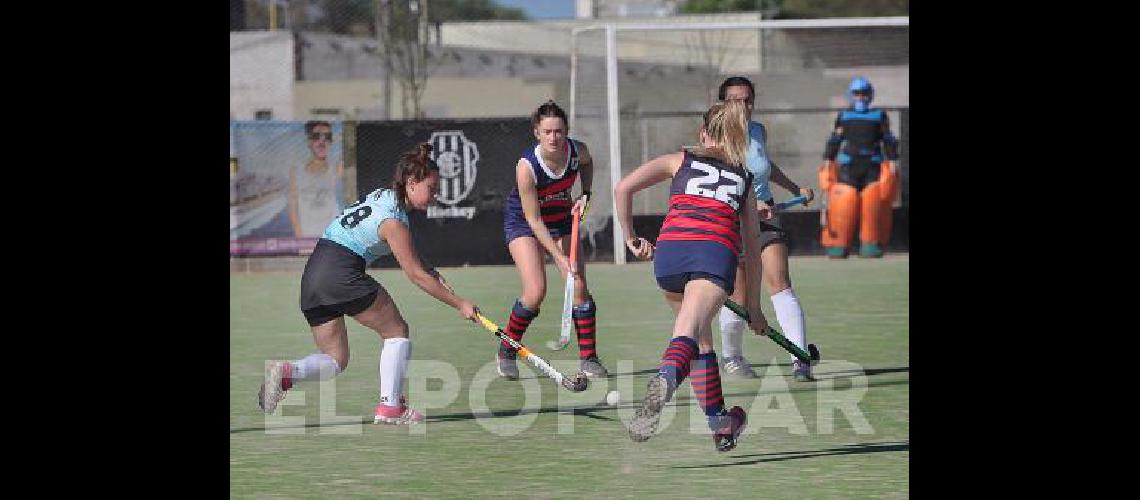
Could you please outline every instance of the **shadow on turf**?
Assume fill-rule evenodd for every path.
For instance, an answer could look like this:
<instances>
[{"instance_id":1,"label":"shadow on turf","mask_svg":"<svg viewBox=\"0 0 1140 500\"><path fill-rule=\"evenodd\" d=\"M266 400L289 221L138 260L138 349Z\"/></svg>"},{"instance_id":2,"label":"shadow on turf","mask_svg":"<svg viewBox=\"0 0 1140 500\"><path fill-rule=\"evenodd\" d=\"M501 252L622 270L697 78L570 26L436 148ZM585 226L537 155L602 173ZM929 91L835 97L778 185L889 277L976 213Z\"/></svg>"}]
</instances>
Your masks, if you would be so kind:
<instances>
[{"instance_id":1,"label":"shadow on turf","mask_svg":"<svg viewBox=\"0 0 1140 500\"><path fill-rule=\"evenodd\" d=\"M358 421L344 421L332 423L317 423L301 425L285 426L276 426L271 429L275 430L287 429L308 428L335 427L349 425L373 425L372 418L366 417ZM230 434L250 432L261 431L266 431L266 427L248 427L244 428L239 428L231 429Z\"/></svg>"},{"instance_id":2,"label":"shadow on turf","mask_svg":"<svg viewBox=\"0 0 1140 500\"><path fill-rule=\"evenodd\" d=\"M901 367L879 368L870 368L862 370L863 374L867 376L895 373L909 373L909 366ZM658 369L654 368L624 373L612 373L604 378L611 379L626 376L649 375L657 373ZM840 370L842 371L819 373L817 375L848 375L857 374L857 370ZM791 367L792 365L789 361L788 363L766 364L762 365L758 364L750 364L755 369L762 368L765 366L770 366ZM523 379L542 379L546 376L523 376Z\"/></svg>"},{"instance_id":3,"label":"shadow on turf","mask_svg":"<svg viewBox=\"0 0 1140 500\"><path fill-rule=\"evenodd\" d=\"M762 453L730 456L734 459L760 457L755 459L729 463L718 463L703 465L679 466L671 466L671 468L682 469L690 469L752 465L760 463L843 455L853 455L873 453L909 451L909 440L899 442L891 442L856 444L820 450Z\"/></svg>"}]
</instances>

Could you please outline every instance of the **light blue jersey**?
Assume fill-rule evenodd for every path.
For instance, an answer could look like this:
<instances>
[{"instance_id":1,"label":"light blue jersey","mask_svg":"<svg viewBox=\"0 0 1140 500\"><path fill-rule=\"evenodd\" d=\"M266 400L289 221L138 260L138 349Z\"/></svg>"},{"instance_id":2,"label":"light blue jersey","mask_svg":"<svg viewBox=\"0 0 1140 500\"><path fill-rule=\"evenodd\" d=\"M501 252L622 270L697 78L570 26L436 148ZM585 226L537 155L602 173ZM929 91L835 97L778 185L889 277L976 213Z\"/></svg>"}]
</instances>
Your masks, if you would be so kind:
<instances>
[{"instance_id":1,"label":"light blue jersey","mask_svg":"<svg viewBox=\"0 0 1140 500\"><path fill-rule=\"evenodd\" d=\"M381 239L378 231L379 227L385 220L394 218L410 228L408 215L398 206L394 190L382 188L370 193L360 201L348 207L335 217L325 230L322 237L342 245L359 255L369 264L384 255L390 254L391 250L387 243Z\"/></svg>"},{"instance_id":2,"label":"light blue jersey","mask_svg":"<svg viewBox=\"0 0 1140 500\"><path fill-rule=\"evenodd\" d=\"M756 199L765 202L774 198L768 184L771 170L771 164L766 151L766 131L763 125L755 121L750 121L749 126L750 141L745 166L754 175L753 188Z\"/></svg>"}]
</instances>

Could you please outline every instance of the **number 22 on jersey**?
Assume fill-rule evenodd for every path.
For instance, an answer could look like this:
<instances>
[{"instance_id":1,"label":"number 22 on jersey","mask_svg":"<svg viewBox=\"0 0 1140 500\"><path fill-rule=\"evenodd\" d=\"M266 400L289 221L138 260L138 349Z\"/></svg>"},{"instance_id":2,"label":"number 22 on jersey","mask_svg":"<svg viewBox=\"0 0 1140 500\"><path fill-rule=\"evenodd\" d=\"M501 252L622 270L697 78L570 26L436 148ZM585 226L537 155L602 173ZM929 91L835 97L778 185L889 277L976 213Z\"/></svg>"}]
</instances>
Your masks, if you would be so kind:
<instances>
[{"instance_id":1,"label":"number 22 on jersey","mask_svg":"<svg viewBox=\"0 0 1140 500\"><path fill-rule=\"evenodd\" d=\"M685 194L694 195L718 200L727 204L735 210L739 210L740 200L744 193L745 182L743 178L733 172L722 170L710 165L697 161L691 161L690 168L701 171L706 175L692 177L686 185Z\"/></svg>"}]
</instances>

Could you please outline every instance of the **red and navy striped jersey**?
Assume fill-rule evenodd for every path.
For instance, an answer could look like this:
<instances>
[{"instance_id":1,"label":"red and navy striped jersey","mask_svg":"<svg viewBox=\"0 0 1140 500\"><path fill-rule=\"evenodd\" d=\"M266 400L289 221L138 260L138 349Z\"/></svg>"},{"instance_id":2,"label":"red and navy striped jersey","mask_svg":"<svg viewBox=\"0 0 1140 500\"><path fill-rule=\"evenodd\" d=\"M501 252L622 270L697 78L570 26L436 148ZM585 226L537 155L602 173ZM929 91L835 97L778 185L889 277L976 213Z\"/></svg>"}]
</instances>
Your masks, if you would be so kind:
<instances>
[{"instance_id":1,"label":"red and navy striped jersey","mask_svg":"<svg viewBox=\"0 0 1140 500\"><path fill-rule=\"evenodd\" d=\"M697 156L686 150L682 165L673 178L671 188L670 207L661 229L658 241L712 241L723 245L736 255L741 252L740 214L745 205L745 196L751 192L752 174L740 166L731 166L715 158Z\"/></svg>"},{"instance_id":2,"label":"red and navy striped jersey","mask_svg":"<svg viewBox=\"0 0 1140 500\"><path fill-rule=\"evenodd\" d=\"M579 157L575 141L567 138L568 144L567 150L566 167L560 176L555 176L542 158L538 144L524 152L522 159L527 160L531 167L531 171L534 177L542 220L548 226L556 226L570 221L570 212L573 205L571 190L578 176L579 164ZM524 216L517 185L508 198L506 206L507 211L520 218Z\"/></svg>"}]
</instances>

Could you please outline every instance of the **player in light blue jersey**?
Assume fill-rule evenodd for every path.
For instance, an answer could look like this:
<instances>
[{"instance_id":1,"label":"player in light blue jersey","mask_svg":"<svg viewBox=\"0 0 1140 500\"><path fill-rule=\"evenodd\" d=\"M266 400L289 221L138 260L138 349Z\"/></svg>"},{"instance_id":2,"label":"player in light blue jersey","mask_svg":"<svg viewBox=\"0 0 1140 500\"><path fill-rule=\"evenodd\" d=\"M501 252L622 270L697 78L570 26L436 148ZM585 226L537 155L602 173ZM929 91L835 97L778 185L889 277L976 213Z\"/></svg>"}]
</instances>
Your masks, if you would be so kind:
<instances>
[{"instance_id":1,"label":"player in light blue jersey","mask_svg":"<svg viewBox=\"0 0 1140 500\"><path fill-rule=\"evenodd\" d=\"M288 389L298 380L328 380L346 369L349 357L345 314L374 330L384 339L379 362L379 398L374 423L405 425L423 421L423 414L408 407L403 392L403 380L408 367L411 349L407 325L389 294L379 283L365 272L367 265L383 255L392 254L411 281L433 297L457 309L464 319L475 320L476 305L450 291L439 274L423 265L413 244L407 213L409 209L425 210L438 190L439 180L438 168L430 158L431 144L425 143L403 154L391 188L377 189L344 210L332 220L307 261L301 281L300 307L310 326L319 352L297 361L278 361L269 366L257 400L265 413L272 413Z\"/></svg>"},{"instance_id":2,"label":"player in light blue jersey","mask_svg":"<svg viewBox=\"0 0 1140 500\"><path fill-rule=\"evenodd\" d=\"M769 184L769 180L792 193L804 195L809 203L815 195L811 188L799 186L787 177L768 155L765 128L758 121L749 121L750 144L745 165L754 176L754 192L760 217L760 239L762 266L762 279L768 291L781 329L787 338L802 348L806 347L804 314L792 287L788 270L787 234L781 227L774 211L775 204ZM742 335L745 325L742 319L726 307L721 307L720 322L725 371L732 375L754 379L756 375L743 356ZM755 96L753 83L745 77L730 77L720 85L717 97L722 100L742 100L745 104L750 118L754 108ZM745 274L741 267L736 274L735 291L731 297L737 304L745 304ZM810 365L793 358L793 375L797 381L811 381Z\"/></svg>"}]
</instances>

